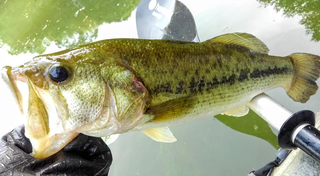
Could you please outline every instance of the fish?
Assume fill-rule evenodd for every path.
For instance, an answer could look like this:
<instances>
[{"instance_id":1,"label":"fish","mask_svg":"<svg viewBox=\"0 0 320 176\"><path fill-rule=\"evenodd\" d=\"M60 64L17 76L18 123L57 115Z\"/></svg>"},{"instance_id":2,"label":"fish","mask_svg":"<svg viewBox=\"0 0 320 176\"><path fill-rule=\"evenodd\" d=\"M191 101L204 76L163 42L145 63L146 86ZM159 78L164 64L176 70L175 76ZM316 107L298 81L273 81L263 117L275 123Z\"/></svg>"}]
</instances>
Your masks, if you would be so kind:
<instances>
[{"instance_id":1,"label":"fish","mask_svg":"<svg viewBox=\"0 0 320 176\"><path fill-rule=\"evenodd\" d=\"M305 103L318 89L316 82L320 74L320 56L304 53L296 53L286 56L276 56L268 55L269 49L263 42L251 34L243 33L231 33L218 36L200 43L164 40L124 39L110 39L96 42L51 54L37 56L24 64L16 67L6 66L2 68L1 73L2 78L12 92L20 108L26 131L26 136L30 139L33 149L32 155L36 158L46 158L56 153L71 141L80 133L87 135L99 137L105 137L133 131L141 131L155 141L170 143L177 140L170 130L169 126L183 123L219 114L224 114L239 117L247 114L249 109L246 105L252 98L264 92L281 86L291 99L297 102ZM27 87L27 93L21 92L21 85Z\"/></svg>"}]
</instances>

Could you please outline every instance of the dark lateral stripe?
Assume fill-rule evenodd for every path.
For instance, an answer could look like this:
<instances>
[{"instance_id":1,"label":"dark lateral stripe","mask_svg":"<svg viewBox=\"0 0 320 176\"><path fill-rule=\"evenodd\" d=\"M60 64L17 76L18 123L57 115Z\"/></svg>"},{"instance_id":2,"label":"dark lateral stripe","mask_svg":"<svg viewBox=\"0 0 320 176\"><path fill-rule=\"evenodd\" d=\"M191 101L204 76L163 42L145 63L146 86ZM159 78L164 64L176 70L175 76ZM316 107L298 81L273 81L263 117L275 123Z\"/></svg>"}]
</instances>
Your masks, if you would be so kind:
<instances>
[{"instance_id":1,"label":"dark lateral stripe","mask_svg":"<svg viewBox=\"0 0 320 176\"><path fill-rule=\"evenodd\" d=\"M209 81L205 82L204 77L203 75L200 79L196 79L195 77L192 77L190 82L187 85L185 81L180 81L178 86L174 88L169 83L158 85L153 92L154 93L156 94L161 93L173 93L178 94L190 92L191 93L201 92L205 91L209 91L217 87L222 84L227 84L232 85L236 83L237 82L242 82L251 79L267 77L271 75L279 75L287 73L290 69L287 67L283 67L281 68L275 67L272 69L268 69L264 70L256 69L251 72L248 78L248 74L249 70L242 70L240 71L240 75L237 77L236 75L232 75L228 78L226 77L222 77L219 82L218 78L213 78ZM194 76L198 77L198 74Z\"/></svg>"},{"instance_id":2,"label":"dark lateral stripe","mask_svg":"<svg viewBox=\"0 0 320 176\"><path fill-rule=\"evenodd\" d=\"M156 87L154 91L154 93L157 93L155 94L160 93L173 93L173 90L170 83L164 83L166 84L161 84Z\"/></svg>"},{"instance_id":3,"label":"dark lateral stripe","mask_svg":"<svg viewBox=\"0 0 320 176\"><path fill-rule=\"evenodd\" d=\"M288 72L289 69L286 67L284 67L280 68L276 67L272 69L261 70L257 69L253 71L250 75L250 78L256 78L265 77L271 75L278 75L283 74L287 72Z\"/></svg>"}]
</instances>

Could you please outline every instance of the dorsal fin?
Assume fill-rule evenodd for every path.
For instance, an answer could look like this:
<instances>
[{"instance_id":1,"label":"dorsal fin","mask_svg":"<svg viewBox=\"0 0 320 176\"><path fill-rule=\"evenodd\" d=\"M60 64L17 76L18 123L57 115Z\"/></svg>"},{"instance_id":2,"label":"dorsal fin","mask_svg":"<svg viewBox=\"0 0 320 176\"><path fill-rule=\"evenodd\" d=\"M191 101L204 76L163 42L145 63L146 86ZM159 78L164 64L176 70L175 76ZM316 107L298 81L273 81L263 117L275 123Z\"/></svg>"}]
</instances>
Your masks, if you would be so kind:
<instances>
[{"instance_id":1,"label":"dorsal fin","mask_svg":"<svg viewBox=\"0 0 320 176\"><path fill-rule=\"evenodd\" d=\"M212 39L210 39L208 40L203 42L208 43L219 43L230 44L239 45L245 47L254 51L254 52L265 53L263 54L268 54L269 50L267 46L260 40L254 36L250 34L246 33L229 33L231 34L227 34L221 35Z\"/></svg>"}]
</instances>

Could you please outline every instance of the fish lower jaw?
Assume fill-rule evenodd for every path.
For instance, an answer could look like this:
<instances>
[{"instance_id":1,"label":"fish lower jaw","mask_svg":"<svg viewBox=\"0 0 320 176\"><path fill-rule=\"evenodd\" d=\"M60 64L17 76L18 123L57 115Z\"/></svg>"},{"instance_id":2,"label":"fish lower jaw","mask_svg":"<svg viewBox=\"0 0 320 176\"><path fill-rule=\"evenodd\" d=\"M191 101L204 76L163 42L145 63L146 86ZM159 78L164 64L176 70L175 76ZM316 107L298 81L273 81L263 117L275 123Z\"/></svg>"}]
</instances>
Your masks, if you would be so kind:
<instances>
[{"instance_id":1,"label":"fish lower jaw","mask_svg":"<svg viewBox=\"0 0 320 176\"><path fill-rule=\"evenodd\" d=\"M48 136L38 139L29 138L33 148L32 154L30 154L34 157L39 159L46 158L58 152L70 142L75 138L76 138L79 133L72 131L71 132L56 134L52 136Z\"/></svg>"}]
</instances>

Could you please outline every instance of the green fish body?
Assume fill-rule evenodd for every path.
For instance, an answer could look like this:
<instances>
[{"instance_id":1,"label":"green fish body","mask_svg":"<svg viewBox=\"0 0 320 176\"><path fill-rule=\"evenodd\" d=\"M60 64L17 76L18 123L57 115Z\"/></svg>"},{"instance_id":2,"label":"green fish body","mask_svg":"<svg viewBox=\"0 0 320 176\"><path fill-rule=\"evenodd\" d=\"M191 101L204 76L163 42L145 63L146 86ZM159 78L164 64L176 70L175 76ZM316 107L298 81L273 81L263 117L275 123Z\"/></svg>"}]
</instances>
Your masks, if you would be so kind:
<instances>
[{"instance_id":1,"label":"green fish body","mask_svg":"<svg viewBox=\"0 0 320 176\"><path fill-rule=\"evenodd\" d=\"M260 40L249 34L241 33L223 35L201 43L197 43L157 40L123 39L114 39L97 42L69 50L47 55L37 56L31 61L17 68L5 67L2 76L14 92L23 113L26 117L26 132L32 143L34 150L33 155L38 158L43 158L51 155L58 151L80 133L100 137L124 133L128 131L140 130L153 139L162 142L172 142L177 141L167 126L185 122L207 116L212 116L223 113L234 116L244 116L248 111L246 105L253 97L264 92L277 87L283 87L293 100L304 103L317 91L318 87L315 82L318 78L320 73L320 57L312 54L295 53L285 57L268 56L268 49ZM25 99L16 85L17 81L27 82L29 86L28 108L24 108ZM50 146L58 140L61 145Z\"/></svg>"}]
</instances>

